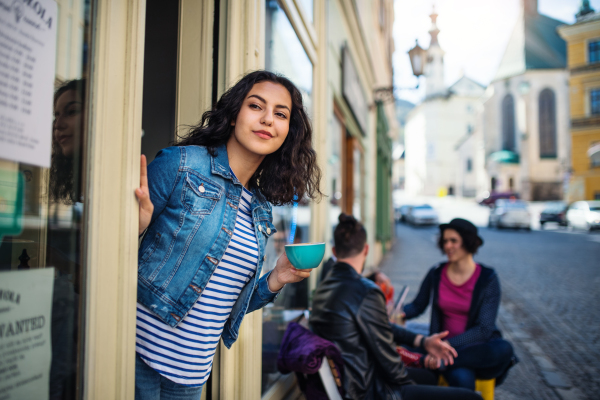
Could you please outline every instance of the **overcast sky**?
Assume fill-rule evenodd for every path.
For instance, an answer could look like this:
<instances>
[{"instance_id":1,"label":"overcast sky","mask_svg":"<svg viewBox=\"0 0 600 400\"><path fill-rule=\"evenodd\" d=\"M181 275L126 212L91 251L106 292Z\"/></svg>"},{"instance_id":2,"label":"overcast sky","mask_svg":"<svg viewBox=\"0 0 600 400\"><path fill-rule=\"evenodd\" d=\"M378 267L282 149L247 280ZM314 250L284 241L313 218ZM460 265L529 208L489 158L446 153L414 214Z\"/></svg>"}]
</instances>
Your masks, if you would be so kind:
<instances>
[{"instance_id":1,"label":"overcast sky","mask_svg":"<svg viewBox=\"0 0 600 400\"><path fill-rule=\"evenodd\" d=\"M407 51L413 47L417 38L421 47L427 48L430 40L429 30L431 25L430 15L434 4L438 14L439 42L445 53L445 84L450 85L460 78L463 71L468 76L484 85L488 84L493 77L504 53L505 48L516 22L521 5L521 0L395 0L395 15L394 28L395 52L393 57L394 73L394 82L397 88L415 87L418 79L413 76ZM539 0L539 12L567 23L573 23L581 0ZM419 90L396 90L397 97L414 102L419 102L424 96L424 78L420 77L421 83ZM596 11L600 11L600 0L591 0L590 4Z\"/></svg>"}]
</instances>

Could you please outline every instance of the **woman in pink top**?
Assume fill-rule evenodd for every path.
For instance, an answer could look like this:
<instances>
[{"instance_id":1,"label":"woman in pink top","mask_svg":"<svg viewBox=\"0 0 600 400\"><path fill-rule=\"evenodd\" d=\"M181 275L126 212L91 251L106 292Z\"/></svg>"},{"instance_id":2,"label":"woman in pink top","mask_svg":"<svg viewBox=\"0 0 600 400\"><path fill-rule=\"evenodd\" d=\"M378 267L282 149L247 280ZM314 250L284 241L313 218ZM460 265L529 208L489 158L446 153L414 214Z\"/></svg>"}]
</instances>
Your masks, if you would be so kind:
<instances>
[{"instance_id":1,"label":"woman in pink top","mask_svg":"<svg viewBox=\"0 0 600 400\"><path fill-rule=\"evenodd\" d=\"M431 302L432 306L430 332L435 333L447 331L447 341L459 352L452 365L446 367L442 373L450 385L454 386L475 389L475 378L486 379L496 378L497 385L503 382L510 367L517 362L511 344L503 338L495 323L500 301L500 285L498 276L493 269L477 263L473 260L473 256L484 241L478 235L477 228L469 221L457 218L446 224L440 225L440 237L438 245L448 260L434 267L428 272L414 301L404 307L405 319L414 318L423 313Z\"/></svg>"}]
</instances>

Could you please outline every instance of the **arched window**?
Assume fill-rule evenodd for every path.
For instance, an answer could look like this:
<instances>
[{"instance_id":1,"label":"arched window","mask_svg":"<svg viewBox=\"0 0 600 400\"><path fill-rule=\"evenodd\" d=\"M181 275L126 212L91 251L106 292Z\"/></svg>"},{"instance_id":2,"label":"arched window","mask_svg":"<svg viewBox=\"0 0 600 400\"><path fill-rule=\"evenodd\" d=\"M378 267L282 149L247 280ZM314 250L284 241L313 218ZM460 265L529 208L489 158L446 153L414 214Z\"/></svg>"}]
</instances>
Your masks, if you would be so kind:
<instances>
[{"instance_id":1,"label":"arched window","mask_svg":"<svg viewBox=\"0 0 600 400\"><path fill-rule=\"evenodd\" d=\"M502 102L502 149L504 150L515 151L515 109L513 96L511 94L507 94L504 98Z\"/></svg>"},{"instance_id":2,"label":"arched window","mask_svg":"<svg viewBox=\"0 0 600 400\"><path fill-rule=\"evenodd\" d=\"M546 88L540 92L539 99L539 136L540 158L556 158L557 154L556 131L556 114L555 95L553 90Z\"/></svg>"}]
</instances>

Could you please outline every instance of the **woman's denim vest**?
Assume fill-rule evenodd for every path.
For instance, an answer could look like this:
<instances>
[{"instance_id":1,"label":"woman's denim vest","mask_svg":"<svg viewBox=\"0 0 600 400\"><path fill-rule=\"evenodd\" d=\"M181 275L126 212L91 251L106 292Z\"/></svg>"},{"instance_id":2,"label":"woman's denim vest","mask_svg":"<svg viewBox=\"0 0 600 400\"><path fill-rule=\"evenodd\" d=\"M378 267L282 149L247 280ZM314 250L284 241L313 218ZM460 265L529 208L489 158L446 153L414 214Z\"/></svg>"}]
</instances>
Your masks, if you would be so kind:
<instances>
[{"instance_id":1,"label":"woman's denim vest","mask_svg":"<svg viewBox=\"0 0 600 400\"><path fill-rule=\"evenodd\" d=\"M154 210L150 224L139 248L137 301L149 309L168 325L175 327L185 317L200 296L225 252L233 233L243 185L230 172L226 147L217 148L217 155L213 158L204 147L196 146L172 147L161 150L148 168L150 198L154 205ZM271 206L258 190L254 190L251 204L253 221L258 244L258 264L255 274L242 290L225 325L222 336L224 344L229 348L237 338L240 325L246 313L259 309L276 298L276 294L269 290L267 282L268 274L260 278L262 267L265 261L265 247L267 239L276 232L272 222Z\"/></svg>"}]
</instances>

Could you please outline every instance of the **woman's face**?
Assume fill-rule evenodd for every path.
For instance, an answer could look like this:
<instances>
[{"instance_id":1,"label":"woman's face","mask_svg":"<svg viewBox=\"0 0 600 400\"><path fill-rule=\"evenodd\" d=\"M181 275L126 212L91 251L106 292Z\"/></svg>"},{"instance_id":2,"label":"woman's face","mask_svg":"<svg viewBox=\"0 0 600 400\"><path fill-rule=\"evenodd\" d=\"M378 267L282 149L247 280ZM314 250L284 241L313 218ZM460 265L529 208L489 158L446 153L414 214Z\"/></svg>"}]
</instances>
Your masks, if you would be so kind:
<instances>
[{"instance_id":1,"label":"woman's face","mask_svg":"<svg viewBox=\"0 0 600 400\"><path fill-rule=\"evenodd\" d=\"M463 243L462 238L456 230L447 228L443 232L443 249L447 257L449 262L456 262L461 260L470 254L463 248Z\"/></svg>"},{"instance_id":2,"label":"woman's face","mask_svg":"<svg viewBox=\"0 0 600 400\"><path fill-rule=\"evenodd\" d=\"M230 139L240 146L245 153L263 157L276 151L280 148L288 135L292 108L292 100L289 92L283 85L266 81L255 84L246 96L239 113L234 123L234 131Z\"/></svg>"},{"instance_id":3,"label":"woman's face","mask_svg":"<svg viewBox=\"0 0 600 400\"><path fill-rule=\"evenodd\" d=\"M72 90L68 90L57 98L54 109L53 137L60 147L63 154L68 157L72 157L76 147L80 141L82 125L82 103L76 91Z\"/></svg>"}]
</instances>

